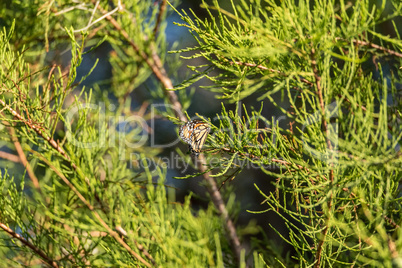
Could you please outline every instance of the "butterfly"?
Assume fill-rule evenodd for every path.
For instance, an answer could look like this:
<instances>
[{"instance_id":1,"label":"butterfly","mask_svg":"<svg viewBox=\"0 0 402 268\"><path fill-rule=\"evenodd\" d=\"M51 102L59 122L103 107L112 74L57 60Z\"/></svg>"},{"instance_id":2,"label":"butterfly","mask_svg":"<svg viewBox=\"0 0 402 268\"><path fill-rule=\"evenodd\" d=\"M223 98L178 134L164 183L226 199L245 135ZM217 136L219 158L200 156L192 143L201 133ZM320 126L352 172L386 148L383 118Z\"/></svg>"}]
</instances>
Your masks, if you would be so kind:
<instances>
[{"instance_id":1,"label":"butterfly","mask_svg":"<svg viewBox=\"0 0 402 268\"><path fill-rule=\"evenodd\" d=\"M192 120L181 126L179 132L180 138L189 145L189 149L194 156L198 156L205 141L210 131L210 128L208 124L200 120Z\"/></svg>"}]
</instances>

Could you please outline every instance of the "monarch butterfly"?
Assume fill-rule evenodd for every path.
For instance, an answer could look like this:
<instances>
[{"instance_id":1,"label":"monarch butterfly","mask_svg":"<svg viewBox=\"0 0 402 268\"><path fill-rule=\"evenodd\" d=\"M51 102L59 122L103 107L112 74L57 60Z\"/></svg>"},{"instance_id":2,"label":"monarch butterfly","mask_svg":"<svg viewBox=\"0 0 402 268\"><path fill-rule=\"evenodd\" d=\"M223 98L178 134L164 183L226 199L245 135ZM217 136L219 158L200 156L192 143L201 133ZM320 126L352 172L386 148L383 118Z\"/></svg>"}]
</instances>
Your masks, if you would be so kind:
<instances>
[{"instance_id":1,"label":"monarch butterfly","mask_svg":"<svg viewBox=\"0 0 402 268\"><path fill-rule=\"evenodd\" d=\"M200 120L193 120L188 122L180 127L179 134L182 140L188 144L189 144L189 149L194 156L198 156L210 130L210 128L208 124Z\"/></svg>"}]
</instances>

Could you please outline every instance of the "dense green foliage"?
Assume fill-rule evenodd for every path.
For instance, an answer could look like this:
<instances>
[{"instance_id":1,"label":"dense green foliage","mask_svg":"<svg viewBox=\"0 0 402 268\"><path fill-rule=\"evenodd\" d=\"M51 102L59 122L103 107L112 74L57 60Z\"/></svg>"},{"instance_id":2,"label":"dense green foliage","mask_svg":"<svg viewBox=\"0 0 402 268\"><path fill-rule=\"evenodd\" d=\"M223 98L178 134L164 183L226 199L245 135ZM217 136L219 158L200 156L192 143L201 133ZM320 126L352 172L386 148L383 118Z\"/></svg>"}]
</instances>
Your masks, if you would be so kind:
<instances>
[{"instance_id":1,"label":"dense green foliage","mask_svg":"<svg viewBox=\"0 0 402 268\"><path fill-rule=\"evenodd\" d=\"M402 267L402 207L401 108L402 42L399 35L402 16L402 5L399 0L377 3L361 0L352 3L343 1L273 0L232 1L223 9L217 1L202 6L208 17L202 19L196 11L178 10L176 2L130 1L36 1L10 1L0 4L0 21L4 27L0 33L0 172L0 219L1 255L5 266L28 266L45 264L53 267L112 266L211 267L234 266L332 267L345 266ZM175 201L175 190L164 185L169 176L160 154L162 150L145 141L153 131L146 120L164 119L179 124L192 101L192 91L185 90L204 77L213 83L203 88L222 100L222 108L214 120L200 116L212 129L204 148L205 164L199 173L183 176L188 179L202 174L222 182L234 179L250 163L276 179L274 193L255 185L265 202L249 211L251 219L257 213L273 212L281 216L288 233L278 233L291 248L289 253L273 247L272 238L253 238L249 249L238 254L229 235L230 229L215 202L206 209L195 210L191 205L191 193L182 204ZM165 30L167 17L175 12L181 16L180 26L188 28L199 45L168 53ZM111 66L110 78L102 81L87 82L100 66L98 60L90 68L84 61L105 44L109 45L107 54L99 60ZM193 75L184 79L177 74L180 63L178 55L184 60L202 58L204 63L189 67ZM286 118L286 127L263 115L263 106L274 104ZM147 103L160 105L156 112L144 102L134 109L132 95L142 88L148 89ZM239 211L229 187L222 190L231 217ZM245 98L255 98L260 104L259 109L238 104ZM191 157L177 149L183 163L191 163ZM254 233L239 226L235 226L239 234ZM380 32L384 24L389 25L391 34ZM237 103L235 111L227 109L230 103ZM150 168L148 160L158 164Z\"/></svg>"},{"instance_id":2,"label":"dense green foliage","mask_svg":"<svg viewBox=\"0 0 402 268\"><path fill-rule=\"evenodd\" d=\"M217 2L207 9L211 17L207 20L201 19L193 11L192 18L181 11L185 25L198 41L199 46L179 52L195 51L194 57L204 57L211 63L210 70L223 70L217 75L204 75L215 83L209 89L219 93L222 99L241 100L256 92L258 100L275 103L289 119L289 128L285 129L265 119L258 113L241 118L223 110L220 127L229 131L224 132L219 129L211 141L214 150L228 152L226 162L230 166L234 158L246 159L260 165L265 172L277 178L275 194L259 189L270 209L282 216L290 233L281 236L296 250L294 257L300 266L369 265L381 267L402 266L401 215L401 134L401 90L402 42L399 37L402 5L399 1L382 1L382 6L373 5L366 1L355 1L354 5L340 1L297 1L281 1L280 5L269 1L241 1L233 6L232 12L222 10ZM377 31L380 23L390 22L394 38ZM281 170L264 169L264 165L275 162Z\"/></svg>"}]
</instances>

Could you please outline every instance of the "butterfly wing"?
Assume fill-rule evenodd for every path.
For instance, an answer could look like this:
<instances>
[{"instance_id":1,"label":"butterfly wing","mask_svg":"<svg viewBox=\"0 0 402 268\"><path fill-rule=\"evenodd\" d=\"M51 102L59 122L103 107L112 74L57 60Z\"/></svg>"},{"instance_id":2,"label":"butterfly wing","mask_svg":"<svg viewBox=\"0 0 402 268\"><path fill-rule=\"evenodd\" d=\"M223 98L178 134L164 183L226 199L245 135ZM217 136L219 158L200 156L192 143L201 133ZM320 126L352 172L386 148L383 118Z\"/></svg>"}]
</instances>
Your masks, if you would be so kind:
<instances>
[{"instance_id":1,"label":"butterfly wing","mask_svg":"<svg viewBox=\"0 0 402 268\"><path fill-rule=\"evenodd\" d=\"M193 120L181 126L180 129L179 133L182 140L188 144L189 144L189 148L191 152L197 156L200 152L210 130L208 124L200 120Z\"/></svg>"},{"instance_id":2,"label":"butterfly wing","mask_svg":"<svg viewBox=\"0 0 402 268\"><path fill-rule=\"evenodd\" d=\"M210 130L209 126L207 124L203 123L195 127L193 131L193 137L191 146L192 148L192 152L196 154L197 155L200 153L203 146Z\"/></svg>"},{"instance_id":3,"label":"butterfly wing","mask_svg":"<svg viewBox=\"0 0 402 268\"><path fill-rule=\"evenodd\" d=\"M188 125L189 124L185 124L181 126L180 129L179 133L182 140L187 143L191 143L192 139L192 131Z\"/></svg>"}]
</instances>

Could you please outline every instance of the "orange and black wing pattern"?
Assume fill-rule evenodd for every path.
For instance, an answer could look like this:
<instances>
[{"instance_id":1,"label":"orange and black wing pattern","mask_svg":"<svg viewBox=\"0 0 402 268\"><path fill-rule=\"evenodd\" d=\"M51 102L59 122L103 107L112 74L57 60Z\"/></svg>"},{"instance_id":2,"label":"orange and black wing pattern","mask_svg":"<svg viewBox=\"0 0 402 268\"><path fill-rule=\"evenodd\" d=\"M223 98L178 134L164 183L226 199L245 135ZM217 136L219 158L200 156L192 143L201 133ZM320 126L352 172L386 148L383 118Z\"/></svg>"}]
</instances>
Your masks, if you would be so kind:
<instances>
[{"instance_id":1,"label":"orange and black wing pattern","mask_svg":"<svg viewBox=\"0 0 402 268\"><path fill-rule=\"evenodd\" d=\"M210 128L208 124L200 120L193 120L189 122L188 122L180 127L180 129L179 134L181 139L189 145L190 152L197 156L199 155L207 137L209 132L210 132Z\"/></svg>"}]
</instances>

